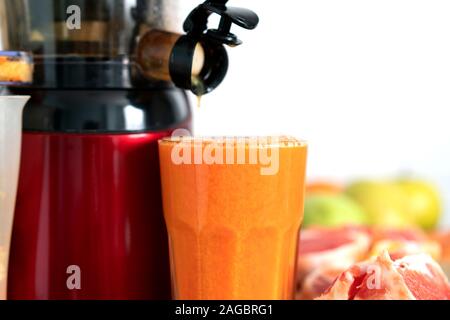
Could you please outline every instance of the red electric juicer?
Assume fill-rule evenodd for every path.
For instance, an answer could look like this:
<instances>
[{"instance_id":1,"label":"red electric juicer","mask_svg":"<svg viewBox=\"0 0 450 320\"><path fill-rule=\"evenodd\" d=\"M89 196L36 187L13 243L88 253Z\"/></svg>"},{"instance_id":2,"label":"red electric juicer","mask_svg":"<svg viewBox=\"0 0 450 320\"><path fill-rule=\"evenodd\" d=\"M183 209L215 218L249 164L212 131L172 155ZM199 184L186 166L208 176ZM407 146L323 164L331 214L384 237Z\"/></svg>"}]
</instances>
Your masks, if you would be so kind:
<instances>
[{"instance_id":1,"label":"red electric juicer","mask_svg":"<svg viewBox=\"0 0 450 320\"><path fill-rule=\"evenodd\" d=\"M227 74L228 60L224 45L236 46L241 42L229 31L233 23L251 30L258 24L258 17L250 10L226 7L227 0L209 0L195 8L184 24L184 36L171 33L179 21L176 17L178 0L0 0L0 16L7 18L0 25L0 50L29 52L34 60L33 82L27 85L9 85L8 94L32 96L24 111L23 122L24 127L20 175L9 265L8 299L169 299L171 295L167 237L162 212L157 141L177 128L191 129L191 111L184 89L190 90L199 95L206 94L218 86ZM211 14L219 15L221 19L218 29L208 29L208 19Z\"/></svg>"}]
</instances>

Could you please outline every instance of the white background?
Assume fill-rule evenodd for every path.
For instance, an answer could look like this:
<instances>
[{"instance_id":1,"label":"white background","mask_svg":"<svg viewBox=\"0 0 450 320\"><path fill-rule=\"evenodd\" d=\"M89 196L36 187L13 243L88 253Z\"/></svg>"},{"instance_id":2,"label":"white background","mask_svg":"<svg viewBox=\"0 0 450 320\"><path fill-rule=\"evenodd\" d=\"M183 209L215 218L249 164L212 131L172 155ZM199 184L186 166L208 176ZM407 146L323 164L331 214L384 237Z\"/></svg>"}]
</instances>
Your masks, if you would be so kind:
<instances>
[{"instance_id":1,"label":"white background","mask_svg":"<svg viewBox=\"0 0 450 320\"><path fill-rule=\"evenodd\" d=\"M195 110L195 135L252 135L289 134L308 140L310 147L309 178L330 178L344 182L361 177L389 178L408 173L433 181L438 184L448 204L450 197L450 0L416 0L230 0L231 5L253 8L260 16L262 22L256 31L233 30L244 40L243 46L230 50L230 70L227 78L220 88L202 100L201 108ZM200 1L182 0L186 10ZM450 211L444 224L450 225Z\"/></svg>"}]
</instances>

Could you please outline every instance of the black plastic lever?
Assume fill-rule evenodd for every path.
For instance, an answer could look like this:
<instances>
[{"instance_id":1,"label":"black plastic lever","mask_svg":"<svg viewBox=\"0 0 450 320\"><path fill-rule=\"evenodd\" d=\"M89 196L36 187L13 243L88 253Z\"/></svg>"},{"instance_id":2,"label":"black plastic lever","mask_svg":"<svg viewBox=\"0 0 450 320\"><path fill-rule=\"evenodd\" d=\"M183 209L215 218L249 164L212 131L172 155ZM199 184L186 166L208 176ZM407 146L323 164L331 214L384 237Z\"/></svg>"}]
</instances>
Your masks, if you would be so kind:
<instances>
[{"instance_id":1,"label":"black plastic lever","mask_svg":"<svg viewBox=\"0 0 450 320\"><path fill-rule=\"evenodd\" d=\"M251 30L256 28L259 22L259 18L256 13L251 10L245 8L231 7L226 7L222 8L212 5L205 5L205 7L212 12L218 14L224 19L229 20L233 23L243 28Z\"/></svg>"},{"instance_id":2,"label":"black plastic lever","mask_svg":"<svg viewBox=\"0 0 450 320\"><path fill-rule=\"evenodd\" d=\"M237 36L230 32L233 24L235 24L243 28L251 30L256 28L259 22L259 18L255 12L245 8L231 7L227 7L226 4L229 0L208 0L193 10L184 23L184 29L186 33L195 36L204 36L220 43L232 46L236 46L242 43ZM214 13L221 17L219 25L217 29L208 29L208 17Z\"/></svg>"}]
</instances>

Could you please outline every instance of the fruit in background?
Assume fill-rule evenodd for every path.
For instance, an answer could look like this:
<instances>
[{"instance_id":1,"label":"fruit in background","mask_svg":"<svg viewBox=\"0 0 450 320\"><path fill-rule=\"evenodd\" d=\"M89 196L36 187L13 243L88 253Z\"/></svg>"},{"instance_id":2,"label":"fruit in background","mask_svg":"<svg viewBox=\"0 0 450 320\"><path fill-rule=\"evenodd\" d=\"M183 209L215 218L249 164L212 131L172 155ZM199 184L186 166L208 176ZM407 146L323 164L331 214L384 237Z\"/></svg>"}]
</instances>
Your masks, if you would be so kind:
<instances>
[{"instance_id":1,"label":"fruit in background","mask_svg":"<svg viewBox=\"0 0 450 320\"><path fill-rule=\"evenodd\" d=\"M369 254L370 257L375 257L379 255L384 251L388 251L391 259L396 260L400 259L406 256L411 255L425 253L431 256L434 260L438 260L441 258L442 252L441 248L438 242L429 240L420 242L399 240L382 240L374 243Z\"/></svg>"},{"instance_id":2,"label":"fruit in background","mask_svg":"<svg viewBox=\"0 0 450 320\"><path fill-rule=\"evenodd\" d=\"M350 198L343 194L330 195L326 194L316 194L307 196L305 203L305 210L304 214L303 227L316 226L337 227L347 225L358 225L367 224L369 221L367 215L361 207Z\"/></svg>"},{"instance_id":3,"label":"fruit in background","mask_svg":"<svg viewBox=\"0 0 450 320\"><path fill-rule=\"evenodd\" d=\"M344 187L343 186L333 182L325 181L314 181L309 183L308 183L306 187L306 194L310 195L315 194L338 194L343 192L344 191Z\"/></svg>"},{"instance_id":4,"label":"fruit in background","mask_svg":"<svg viewBox=\"0 0 450 320\"><path fill-rule=\"evenodd\" d=\"M358 227L326 228L322 227L303 229L300 235L300 243L298 251L297 270L298 292L297 299L312 299L319 296L334 282L335 278L355 263L365 258L371 245L371 238L364 228Z\"/></svg>"},{"instance_id":5,"label":"fruit in background","mask_svg":"<svg viewBox=\"0 0 450 320\"><path fill-rule=\"evenodd\" d=\"M442 256L440 261L439 262L447 276L450 277L450 230L445 230L447 231L442 231L434 232L431 236L431 238L439 243L441 247L442 252Z\"/></svg>"},{"instance_id":6,"label":"fruit in background","mask_svg":"<svg viewBox=\"0 0 450 320\"><path fill-rule=\"evenodd\" d=\"M413 226L414 222L408 213L407 207L407 199L405 191L399 185L385 182L365 181L361 181L351 184L346 190L346 194L359 204L367 213L371 222L376 226L401 228Z\"/></svg>"},{"instance_id":7,"label":"fruit in background","mask_svg":"<svg viewBox=\"0 0 450 320\"><path fill-rule=\"evenodd\" d=\"M416 180L402 180L397 183L404 191L407 197L407 209L408 213L416 224L426 230L433 230L437 225L442 213L440 196L435 186L427 182Z\"/></svg>"}]
</instances>

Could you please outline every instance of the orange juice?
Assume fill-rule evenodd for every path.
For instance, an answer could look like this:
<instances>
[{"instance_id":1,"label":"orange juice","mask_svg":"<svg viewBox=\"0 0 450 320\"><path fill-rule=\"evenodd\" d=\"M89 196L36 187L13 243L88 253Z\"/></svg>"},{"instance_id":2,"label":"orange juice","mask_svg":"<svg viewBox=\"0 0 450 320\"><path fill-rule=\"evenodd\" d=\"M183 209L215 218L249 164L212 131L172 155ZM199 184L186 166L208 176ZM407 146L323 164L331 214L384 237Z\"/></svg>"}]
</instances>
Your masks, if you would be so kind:
<instances>
[{"instance_id":1,"label":"orange juice","mask_svg":"<svg viewBox=\"0 0 450 320\"><path fill-rule=\"evenodd\" d=\"M160 154L164 212L169 235L174 298L183 300L248 299L254 300L267 299L292 299L294 290L293 286L298 236L303 214L305 175L307 152L306 144L292 138L269 138L260 144L251 138L233 139L211 139L173 138L160 141Z\"/></svg>"}]
</instances>

